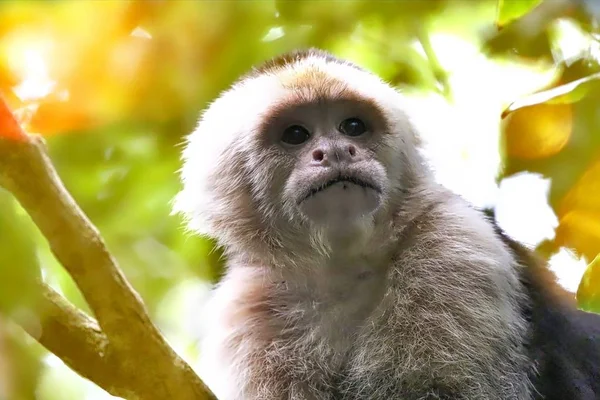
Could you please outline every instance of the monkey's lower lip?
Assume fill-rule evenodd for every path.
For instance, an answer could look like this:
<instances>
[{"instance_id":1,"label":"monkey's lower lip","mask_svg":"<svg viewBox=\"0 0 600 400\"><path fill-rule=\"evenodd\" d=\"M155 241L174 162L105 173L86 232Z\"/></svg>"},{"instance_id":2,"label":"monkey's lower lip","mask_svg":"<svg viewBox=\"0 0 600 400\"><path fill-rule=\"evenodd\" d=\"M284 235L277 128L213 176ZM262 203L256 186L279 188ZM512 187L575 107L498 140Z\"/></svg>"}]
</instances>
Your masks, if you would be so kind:
<instances>
[{"instance_id":1,"label":"monkey's lower lip","mask_svg":"<svg viewBox=\"0 0 600 400\"><path fill-rule=\"evenodd\" d=\"M381 191L378 187L371 183L355 177L341 175L337 177L328 181L324 184L313 188L304 196L301 199L298 203L300 204L307 199L320 192L323 191L337 183L344 182L353 184L369 189L376 191L377 193L381 193Z\"/></svg>"}]
</instances>

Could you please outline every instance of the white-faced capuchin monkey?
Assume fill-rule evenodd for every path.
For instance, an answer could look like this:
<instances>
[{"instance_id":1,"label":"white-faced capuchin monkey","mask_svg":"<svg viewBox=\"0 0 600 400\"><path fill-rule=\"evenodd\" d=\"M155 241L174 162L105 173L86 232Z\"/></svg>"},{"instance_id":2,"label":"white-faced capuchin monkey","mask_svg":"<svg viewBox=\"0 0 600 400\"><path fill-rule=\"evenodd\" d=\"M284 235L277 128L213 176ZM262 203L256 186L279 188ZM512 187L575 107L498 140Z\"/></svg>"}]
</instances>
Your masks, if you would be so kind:
<instances>
[{"instance_id":1,"label":"white-faced capuchin monkey","mask_svg":"<svg viewBox=\"0 0 600 400\"><path fill-rule=\"evenodd\" d=\"M186 143L182 173L183 189L176 199L175 210L186 215L191 230L215 238L226 253L226 273L215 289L209 308L212 319L202 321L207 331L202 348L200 374L220 400L389 400L445 399L484 400L600 400L600 316L577 310L571 295L562 292L544 263L529 250L504 235L491 218L436 183L421 154L418 133L410 122L402 95L371 72L321 50L310 49L279 56L242 77L209 106Z\"/></svg>"}]
</instances>

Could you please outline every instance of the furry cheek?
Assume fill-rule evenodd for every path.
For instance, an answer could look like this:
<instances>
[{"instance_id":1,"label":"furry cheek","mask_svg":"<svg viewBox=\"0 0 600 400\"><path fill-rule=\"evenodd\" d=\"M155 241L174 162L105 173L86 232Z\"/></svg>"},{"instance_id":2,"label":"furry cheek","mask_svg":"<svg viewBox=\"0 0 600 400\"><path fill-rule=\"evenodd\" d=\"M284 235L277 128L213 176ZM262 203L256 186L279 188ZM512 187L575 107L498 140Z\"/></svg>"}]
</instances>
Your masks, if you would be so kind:
<instances>
[{"instance_id":1,"label":"furry cheek","mask_svg":"<svg viewBox=\"0 0 600 400\"><path fill-rule=\"evenodd\" d=\"M261 218L266 219L275 214L280 215L285 212L285 204L286 200L285 191L290 175L294 168L294 162L290 157L276 150L267 148L261 148L257 145L253 151L255 156L246 158L245 175L252 192L252 197L255 203L255 209L261 214Z\"/></svg>"}]
</instances>

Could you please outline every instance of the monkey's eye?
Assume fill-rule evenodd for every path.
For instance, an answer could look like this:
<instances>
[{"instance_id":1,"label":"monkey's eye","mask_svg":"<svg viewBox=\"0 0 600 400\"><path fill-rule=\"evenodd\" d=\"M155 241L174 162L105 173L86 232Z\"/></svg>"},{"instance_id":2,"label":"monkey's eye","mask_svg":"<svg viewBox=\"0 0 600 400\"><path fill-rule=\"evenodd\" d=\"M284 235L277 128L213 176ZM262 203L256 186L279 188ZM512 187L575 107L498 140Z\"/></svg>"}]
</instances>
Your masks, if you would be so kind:
<instances>
[{"instance_id":1,"label":"monkey's eye","mask_svg":"<svg viewBox=\"0 0 600 400\"><path fill-rule=\"evenodd\" d=\"M367 130L365 123L361 120L357 118L348 118L340 123L339 127L339 131L346 135L351 136L359 136L365 133Z\"/></svg>"},{"instance_id":2,"label":"monkey's eye","mask_svg":"<svg viewBox=\"0 0 600 400\"><path fill-rule=\"evenodd\" d=\"M307 141L311 137L307 129L301 126L297 125L292 125L285 129L281 138L281 141L287 144L296 145L302 144Z\"/></svg>"}]
</instances>

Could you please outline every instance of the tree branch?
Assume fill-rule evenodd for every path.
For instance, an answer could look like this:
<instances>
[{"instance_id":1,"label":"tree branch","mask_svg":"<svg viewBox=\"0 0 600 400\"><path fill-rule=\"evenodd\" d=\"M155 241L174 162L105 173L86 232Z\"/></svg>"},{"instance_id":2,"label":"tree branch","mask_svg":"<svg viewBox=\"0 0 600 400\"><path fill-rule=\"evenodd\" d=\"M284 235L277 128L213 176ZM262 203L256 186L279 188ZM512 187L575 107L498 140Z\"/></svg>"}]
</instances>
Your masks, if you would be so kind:
<instances>
[{"instance_id":1,"label":"tree branch","mask_svg":"<svg viewBox=\"0 0 600 400\"><path fill-rule=\"evenodd\" d=\"M112 369L108 357L108 340L99 327L97 322L73 306L69 302L47 285L38 282L40 296L34 300L34 315L20 313L11 316L29 335L35 339L47 349L64 361L69 367L84 377L97 383L103 387L117 386L111 380ZM112 394L119 390L109 390Z\"/></svg>"},{"instance_id":2,"label":"tree branch","mask_svg":"<svg viewBox=\"0 0 600 400\"><path fill-rule=\"evenodd\" d=\"M0 97L0 185L13 194L41 231L49 243L53 253L72 277L98 320L102 333L108 341L106 350L114 360L111 376L118 381L124 380L127 385L119 396L134 399L211 399L215 398L192 370L172 349L149 318L141 298L129 284L105 245L99 233L64 187L49 158L42 138L22 131L4 101ZM86 339L79 336L80 344L88 343L88 350L101 342L97 329L82 320L82 314L56 306L61 304L55 297L47 292L49 302L60 319L54 321L56 330L64 333L74 326L82 327L87 324ZM70 362L76 371L85 371L85 366L79 364L81 360L70 358ZM105 382L98 382L90 378L112 394L115 389ZM46 342L58 351L57 342L51 336ZM82 329L75 329L79 334L83 334Z\"/></svg>"}]
</instances>

